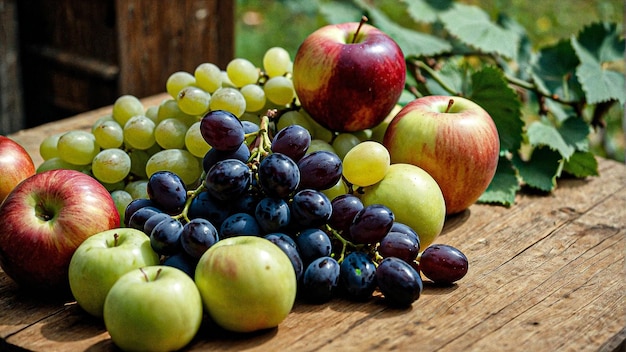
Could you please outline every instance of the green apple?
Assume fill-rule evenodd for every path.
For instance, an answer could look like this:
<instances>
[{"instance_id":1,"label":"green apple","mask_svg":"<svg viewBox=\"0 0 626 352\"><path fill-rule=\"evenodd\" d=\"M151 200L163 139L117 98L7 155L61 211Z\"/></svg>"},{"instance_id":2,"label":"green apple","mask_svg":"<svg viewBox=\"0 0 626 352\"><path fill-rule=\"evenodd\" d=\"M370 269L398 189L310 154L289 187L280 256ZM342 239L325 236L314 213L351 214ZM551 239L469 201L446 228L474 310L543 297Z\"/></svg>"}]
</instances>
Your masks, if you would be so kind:
<instances>
[{"instance_id":1,"label":"green apple","mask_svg":"<svg viewBox=\"0 0 626 352\"><path fill-rule=\"evenodd\" d=\"M424 170L413 164L391 164L383 179L374 185L363 188L363 193L358 195L365 206L376 204L383 204L393 211L396 220L409 226L418 233L422 250L429 246L442 231L446 214L446 207L442 192L435 180Z\"/></svg>"},{"instance_id":2,"label":"green apple","mask_svg":"<svg viewBox=\"0 0 626 352\"><path fill-rule=\"evenodd\" d=\"M105 298L113 284L124 274L130 271L141 267L159 264L159 256L151 247L149 237L141 231L130 228L117 228L98 233L86 239L75 251L70 262L68 274L71 292L79 305L88 313L97 317L102 317Z\"/></svg>"},{"instance_id":3,"label":"green apple","mask_svg":"<svg viewBox=\"0 0 626 352\"><path fill-rule=\"evenodd\" d=\"M276 327L285 319L292 309L296 297L297 283L294 269L288 257L278 246L264 238L252 236L237 236L221 240L207 250L200 259L195 271L195 281L201 294L205 309L216 323L226 329L238 332L247 332Z\"/></svg>"},{"instance_id":4,"label":"green apple","mask_svg":"<svg viewBox=\"0 0 626 352\"><path fill-rule=\"evenodd\" d=\"M124 351L172 351L181 349L191 341L199 330L203 316L202 300L194 281L182 270L172 267L160 265L156 265L132 270L119 278L110 290L105 300L103 314L105 326L109 333L114 344Z\"/></svg>"}]
</instances>

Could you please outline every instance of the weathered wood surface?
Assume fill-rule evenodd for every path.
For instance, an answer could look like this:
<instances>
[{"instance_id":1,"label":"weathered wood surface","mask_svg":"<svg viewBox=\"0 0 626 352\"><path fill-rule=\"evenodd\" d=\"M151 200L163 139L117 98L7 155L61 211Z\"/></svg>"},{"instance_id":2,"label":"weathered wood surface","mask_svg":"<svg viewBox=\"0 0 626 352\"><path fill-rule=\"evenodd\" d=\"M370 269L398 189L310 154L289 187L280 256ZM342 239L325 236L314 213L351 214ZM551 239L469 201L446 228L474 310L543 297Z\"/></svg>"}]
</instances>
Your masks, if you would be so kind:
<instances>
[{"instance_id":1,"label":"weathered wood surface","mask_svg":"<svg viewBox=\"0 0 626 352\"><path fill-rule=\"evenodd\" d=\"M354 303L338 299L324 305L311 305L298 302L289 316L277 329L249 335L231 334L205 323L189 350L318 351L377 350L464 351L625 351L626 330L625 269L626 229L626 166L616 162L600 159L601 176L582 180L562 180L552 195L519 195L516 204L510 208L476 204L467 211L447 220L445 229L437 241L459 247L470 259L469 274L455 286L442 288L426 285L422 297L407 310L390 309L377 297L366 303ZM0 271L0 350L71 351L116 351L102 322L88 316L75 303L47 301L25 294ZM88 128L95 119L108 111L101 109L78 117L12 135L37 157L38 144L45 135L74 128ZM145 102L147 106L161 101L165 96L156 96Z\"/></svg>"}]
</instances>

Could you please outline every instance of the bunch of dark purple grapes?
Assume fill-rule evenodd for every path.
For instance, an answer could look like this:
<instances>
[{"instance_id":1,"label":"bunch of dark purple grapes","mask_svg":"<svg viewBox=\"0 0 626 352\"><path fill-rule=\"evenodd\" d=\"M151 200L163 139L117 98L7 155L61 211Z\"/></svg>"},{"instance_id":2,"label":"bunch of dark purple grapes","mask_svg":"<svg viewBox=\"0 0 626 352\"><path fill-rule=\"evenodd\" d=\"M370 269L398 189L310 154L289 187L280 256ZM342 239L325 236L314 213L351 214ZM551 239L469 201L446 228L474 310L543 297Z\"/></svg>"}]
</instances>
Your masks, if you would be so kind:
<instances>
[{"instance_id":1,"label":"bunch of dark purple grapes","mask_svg":"<svg viewBox=\"0 0 626 352\"><path fill-rule=\"evenodd\" d=\"M196 264L203 253L220 239L244 235L264 237L282 249L291 260L300 286L299 295L310 302L325 302L341 293L350 299L365 300L378 288L390 305L408 306L420 296L423 286L416 261L420 249L419 236L409 227L395 221L392 211L382 204L364 206L358 197L350 193L339 196L331 201L323 192L342 180L342 162L336 154L326 151L308 151L311 140L310 132L298 125L290 125L271 135L269 119L266 115L260 125L240 120L229 112L218 110L207 113L201 121L201 133L211 148L202 161L204 172L198 188L188 191L182 180L174 173L163 171L153 174L148 181L148 199L135 200L126 208L126 225L143 231L150 236L152 248L164 258L163 264L180 268L193 277ZM452 246L429 257L425 250L420 265L421 273L436 272L433 281L450 283L462 278L467 270L467 258Z\"/></svg>"}]
</instances>

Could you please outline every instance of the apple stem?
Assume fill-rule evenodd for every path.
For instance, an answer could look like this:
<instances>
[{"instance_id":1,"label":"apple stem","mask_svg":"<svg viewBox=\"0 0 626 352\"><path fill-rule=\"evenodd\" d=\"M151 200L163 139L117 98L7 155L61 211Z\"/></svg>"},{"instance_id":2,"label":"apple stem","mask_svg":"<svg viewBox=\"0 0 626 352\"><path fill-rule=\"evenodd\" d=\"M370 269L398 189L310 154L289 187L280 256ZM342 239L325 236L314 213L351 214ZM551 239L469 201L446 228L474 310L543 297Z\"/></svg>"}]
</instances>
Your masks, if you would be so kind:
<instances>
[{"instance_id":1,"label":"apple stem","mask_svg":"<svg viewBox=\"0 0 626 352\"><path fill-rule=\"evenodd\" d=\"M450 99L448 103L447 108L446 107L445 113L448 113L452 107L454 103L454 99Z\"/></svg>"},{"instance_id":2,"label":"apple stem","mask_svg":"<svg viewBox=\"0 0 626 352\"><path fill-rule=\"evenodd\" d=\"M356 43L359 33L364 23L365 23L369 20L368 19L364 14L361 18L359 25L352 39L352 44Z\"/></svg>"},{"instance_id":3,"label":"apple stem","mask_svg":"<svg viewBox=\"0 0 626 352\"><path fill-rule=\"evenodd\" d=\"M144 268L139 268L139 269L143 275L147 283L148 282L150 281L148 277L146 272L142 269Z\"/></svg>"},{"instance_id":4,"label":"apple stem","mask_svg":"<svg viewBox=\"0 0 626 352\"><path fill-rule=\"evenodd\" d=\"M114 242L113 246L116 247L117 247L118 243L119 236L118 233L116 233L112 236L114 237Z\"/></svg>"}]
</instances>

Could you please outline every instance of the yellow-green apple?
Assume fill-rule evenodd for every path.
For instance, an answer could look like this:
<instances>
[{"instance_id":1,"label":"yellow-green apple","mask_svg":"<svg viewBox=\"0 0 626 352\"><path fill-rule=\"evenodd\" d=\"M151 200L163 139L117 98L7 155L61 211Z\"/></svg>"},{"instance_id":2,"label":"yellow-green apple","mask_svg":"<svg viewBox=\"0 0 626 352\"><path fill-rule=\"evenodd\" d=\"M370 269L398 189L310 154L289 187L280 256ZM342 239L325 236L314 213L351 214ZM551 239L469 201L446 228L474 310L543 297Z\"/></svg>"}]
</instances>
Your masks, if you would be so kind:
<instances>
[{"instance_id":1,"label":"yellow-green apple","mask_svg":"<svg viewBox=\"0 0 626 352\"><path fill-rule=\"evenodd\" d=\"M68 275L71 292L79 305L88 313L96 317L102 317L104 301L113 284L124 274L132 270L147 266L157 265L161 262L159 255L152 250L149 237L141 231L131 228L116 228L98 233L86 239L75 251L70 262Z\"/></svg>"},{"instance_id":2,"label":"yellow-green apple","mask_svg":"<svg viewBox=\"0 0 626 352\"><path fill-rule=\"evenodd\" d=\"M80 244L87 238L97 233L120 226L120 218L109 192L94 178L78 171L61 169L38 173L21 182L8 196L0 208L2 216L0 231L0 265L7 275L22 286L40 290L42 294L60 293L65 294L69 293L68 268L72 256Z\"/></svg>"},{"instance_id":3,"label":"yellow-green apple","mask_svg":"<svg viewBox=\"0 0 626 352\"><path fill-rule=\"evenodd\" d=\"M441 232L445 221L446 209L444 198L440 188L434 179L425 171L419 167L409 164L398 163L390 165L389 169L382 180L374 185L363 188L358 194L364 206L376 204L383 204L393 212L396 221L409 226L419 235L421 249L428 247Z\"/></svg>"},{"instance_id":4,"label":"yellow-green apple","mask_svg":"<svg viewBox=\"0 0 626 352\"><path fill-rule=\"evenodd\" d=\"M397 114L388 127L382 143L389 149L392 163L407 163L416 165L424 169L437 181L445 197L447 213L452 214L463 211L475 202L487 188L495 173L498 162L500 146L498 132L494 122L490 116L481 106L466 98L443 96L426 96L410 102Z\"/></svg>"},{"instance_id":5,"label":"yellow-green apple","mask_svg":"<svg viewBox=\"0 0 626 352\"><path fill-rule=\"evenodd\" d=\"M228 330L239 332L249 332L276 327L287 317L293 306L296 296L297 282L294 268L288 256L276 245L265 238L253 236L237 236L221 240L208 249L200 259L195 271L195 281L201 294L205 310L218 325Z\"/></svg>"},{"instance_id":6,"label":"yellow-green apple","mask_svg":"<svg viewBox=\"0 0 626 352\"><path fill-rule=\"evenodd\" d=\"M304 110L310 114L312 118L323 126L333 131L350 132L362 130L376 126L386 117L396 104L404 88L406 76L406 66L402 50L391 37L377 28L360 21L329 25L320 28L309 35L300 46L295 56L292 79L297 96Z\"/></svg>"},{"instance_id":7,"label":"yellow-green apple","mask_svg":"<svg viewBox=\"0 0 626 352\"><path fill-rule=\"evenodd\" d=\"M131 270L119 278L111 288L105 299L103 314L104 322L114 344L124 351L176 351L181 349L191 341L197 333L201 325L203 314L202 300L194 281L185 273L179 269L173 267L161 265L156 265Z\"/></svg>"},{"instance_id":8,"label":"yellow-green apple","mask_svg":"<svg viewBox=\"0 0 626 352\"><path fill-rule=\"evenodd\" d=\"M35 167L32 159L26 150L20 144L8 137L0 135L0 170L2 170L0 174L0 203L2 203L7 196L16 185L25 179L35 174Z\"/></svg>"}]
</instances>

